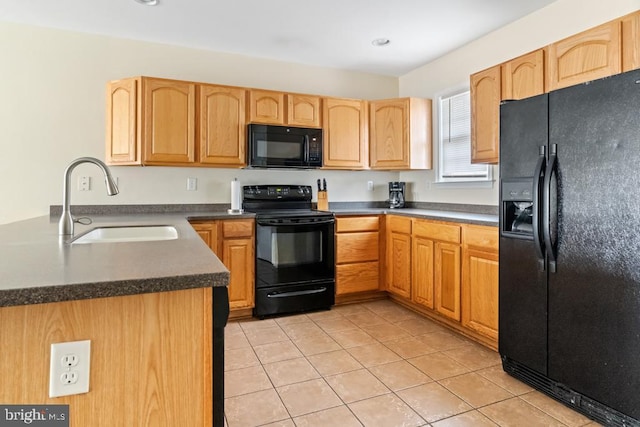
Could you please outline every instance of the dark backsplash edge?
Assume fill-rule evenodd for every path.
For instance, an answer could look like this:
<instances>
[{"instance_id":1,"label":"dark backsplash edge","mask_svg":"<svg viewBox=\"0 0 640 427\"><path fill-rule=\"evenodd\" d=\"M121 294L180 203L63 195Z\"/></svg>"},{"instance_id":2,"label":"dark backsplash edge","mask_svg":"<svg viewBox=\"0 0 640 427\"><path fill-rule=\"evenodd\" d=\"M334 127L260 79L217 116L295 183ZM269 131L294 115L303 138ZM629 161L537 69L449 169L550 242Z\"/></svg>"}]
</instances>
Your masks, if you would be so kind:
<instances>
[{"instance_id":1,"label":"dark backsplash edge","mask_svg":"<svg viewBox=\"0 0 640 427\"><path fill-rule=\"evenodd\" d=\"M71 209L72 213L85 215L100 214L105 215L128 214L178 213L185 212L225 212L230 208L230 204L221 203L219 204L156 204L104 205L73 205ZM406 208L460 212L479 214L498 215L499 211L498 206L465 204L421 202L406 202ZM365 208L382 209L389 208L388 202L380 201L373 201L369 202L329 202L329 209L354 209ZM62 211L62 205L50 205L50 216L59 216Z\"/></svg>"}]
</instances>

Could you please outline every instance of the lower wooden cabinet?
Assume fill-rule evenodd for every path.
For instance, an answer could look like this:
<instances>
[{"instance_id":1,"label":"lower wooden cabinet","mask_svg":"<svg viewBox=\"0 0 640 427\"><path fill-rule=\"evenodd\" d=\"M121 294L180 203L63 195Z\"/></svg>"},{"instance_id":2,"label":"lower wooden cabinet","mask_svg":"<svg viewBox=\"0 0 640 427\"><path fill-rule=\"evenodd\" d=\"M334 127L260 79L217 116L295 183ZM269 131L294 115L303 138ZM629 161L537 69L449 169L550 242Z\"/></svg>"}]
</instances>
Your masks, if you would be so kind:
<instances>
[{"instance_id":1,"label":"lower wooden cabinet","mask_svg":"<svg viewBox=\"0 0 640 427\"><path fill-rule=\"evenodd\" d=\"M411 233L412 219L408 217L404 217L392 215L387 215L386 226L386 287L388 292L406 298L411 298L411 268L412 238Z\"/></svg>"},{"instance_id":2,"label":"lower wooden cabinet","mask_svg":"<svg viewBox=\"0 0 640 427\"><path fill-rule=\"evenodd\" d=\"M254 285L255 257L254 240L254 219L234 219L232 220L192 221L191 224L194 229L220 259L230 272L230 280L228 288L230 310L253 308L255 304Z\"/></svg>"},{"instance_id":3,"label":"lower wooden cabinet","mask_svg":"<svg viewBox=\"0 0 640 427\"><path fill-rule=\"evenodd\" d=\"M380 216L346 216L336 218L336 296L369 291L379 291L380 279Z\"/></svg>"},{"instance_id":4,"label":"lower wooden cabinet","mask_svg":"<svg viewBox=\"0 0 640 427\"><path fill-rule=\"evenodd\" d=\"M453 224L447 224L431 220L413 219L413 230L412 234L414 251L412 257L412 301L425 307L434 310L440 314L456 321L460 321L460 226Z\"/></svg>"},{"instance_id":5,"label":"lower wooden cabinet","mask_svg":"<svg viewBox=\"0 0 640 427\"><path fill-rule=\"evenodd\" d=\"M392 214L386 216L386 290L395 300L445 324L493 348L497 348L498 328L498 227L484 226L417 218L411 218Z\"/></svg>"},{"instance_id":6,"label":"lower wooden cabinet","mask_svg":"<svg viewBox=\"0 0 640 427\"><path fill-rule=\"evenodd\" d=\"M460 271L461 264L460 259L460 248L459 244L454 244L439 242L435 243L435 308L437 312L451 319L458 321L460 320L460 290L461 286L460 279L461 274Z\"/></svg>"},{"instance_id":7,"label":"lower wooden cabinet","mask_svg":"<svg viewBox=\"0 0 640 427\"><path fill-rule=\"evenodd\" d=\"M413 236L412 249L412 275L411 298L413 302L430 309L434 309L434 244L433 240L420 236Z\"/></svg>"},{"instance_id":8,"label":"lower wooden cabinet","mask_svg":"<svg viewBox=\"0 0 640 427\"><path fill-rule=\"evenodd\" d=\"M462 325L497 342L498 336L498 311L499 297L498 286L499 282L498 245L499 236L497 228L471 225L464 225L463 230L463 264L462 271L463 275L462 288Z\"/></svg>"}]
</instances>

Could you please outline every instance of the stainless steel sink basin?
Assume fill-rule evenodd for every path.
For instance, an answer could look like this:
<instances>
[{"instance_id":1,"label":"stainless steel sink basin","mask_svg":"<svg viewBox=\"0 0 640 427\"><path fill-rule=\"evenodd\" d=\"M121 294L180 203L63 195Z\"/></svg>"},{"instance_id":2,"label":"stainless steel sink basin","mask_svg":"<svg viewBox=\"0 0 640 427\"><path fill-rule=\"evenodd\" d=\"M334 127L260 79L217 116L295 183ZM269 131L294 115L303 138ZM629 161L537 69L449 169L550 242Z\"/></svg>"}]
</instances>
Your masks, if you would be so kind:
<instances>
[{"instance_id":1,"label":"stainless steel sink basin","mask_svg":"<svg viewBox=\"0 0 640 427\"><path fill-rule=\"evenodd\" d=\"M119 226L99 227L92 230L85 234L79 236L70 242L73 244L106 243L129 242L152 241L171 240L179 238L175 227L167 225L153 225L151 226Z\"/></svg>"}]
</instances>

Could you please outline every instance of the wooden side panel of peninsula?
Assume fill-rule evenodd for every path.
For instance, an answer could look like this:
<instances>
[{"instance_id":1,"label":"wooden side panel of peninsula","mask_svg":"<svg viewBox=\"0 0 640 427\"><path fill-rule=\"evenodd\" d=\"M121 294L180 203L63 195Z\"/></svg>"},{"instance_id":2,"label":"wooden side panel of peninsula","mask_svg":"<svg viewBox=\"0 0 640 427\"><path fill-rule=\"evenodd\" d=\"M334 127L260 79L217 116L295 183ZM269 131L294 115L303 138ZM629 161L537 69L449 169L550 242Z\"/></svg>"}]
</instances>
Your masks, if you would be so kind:
<instances>
[{"instance_id":1,"label":"wooden side panel of peninsula","mask_svg":"<svg viewBox=\"0 0 640 427\"><path fill-rule=\"evenodd\" d=\"M0 341L2 352L0 359L0 402L7 404L70 404L70 426L208 426L212 426L212 288L198 288L188 290L0 308ZM54 398L48 398L48 389L51 343L81 340L91 339L90 391L84 394Z\"/></svg>"}]
</instances>

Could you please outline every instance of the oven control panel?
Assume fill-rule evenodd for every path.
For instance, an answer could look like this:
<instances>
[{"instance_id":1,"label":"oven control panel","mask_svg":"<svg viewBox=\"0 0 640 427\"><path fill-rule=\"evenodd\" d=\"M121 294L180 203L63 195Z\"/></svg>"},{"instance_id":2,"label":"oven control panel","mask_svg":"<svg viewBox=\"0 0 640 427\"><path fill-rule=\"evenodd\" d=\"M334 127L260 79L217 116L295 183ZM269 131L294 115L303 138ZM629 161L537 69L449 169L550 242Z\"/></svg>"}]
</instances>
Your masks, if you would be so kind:
<instances>
[{"instance_id":1,"label":"oven control panel","mask_svg":"<svg viewBox=\"0 0 640 427\"><path fill-rule=\"evenodd\" d=\"M312 191L311 186L295 185L255 185L251 186L243 186L243 196L245 200L276 200L280 199L289 200L311 200L312 196Z\"/></svg>"}]
</instances>

